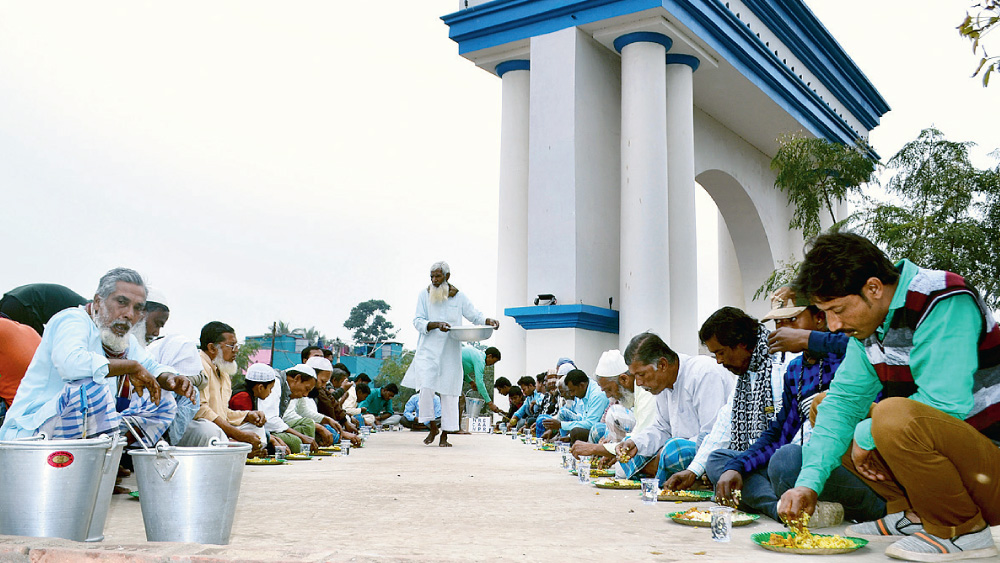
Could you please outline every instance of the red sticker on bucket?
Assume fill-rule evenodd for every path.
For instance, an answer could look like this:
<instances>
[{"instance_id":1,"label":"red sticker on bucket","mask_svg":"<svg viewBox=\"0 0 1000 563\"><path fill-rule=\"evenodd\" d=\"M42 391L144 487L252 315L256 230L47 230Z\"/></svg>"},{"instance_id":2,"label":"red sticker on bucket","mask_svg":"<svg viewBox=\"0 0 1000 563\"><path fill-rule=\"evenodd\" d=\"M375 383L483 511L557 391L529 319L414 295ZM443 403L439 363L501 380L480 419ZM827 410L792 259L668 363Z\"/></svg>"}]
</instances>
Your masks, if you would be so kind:
<instances>
[{"instance_id":1,"label":"red sticker on bucket","mask_svg":"<svg viewBox=\"0 0 1000 563\"><path fill-rule=\"evenodd\" d=\"M48 464L53 467L60 468L68 466L72 464L74 460L74 457L72 453L65 451L57 451L49 455L47 459Z\"/></svg>"}]
</instances>

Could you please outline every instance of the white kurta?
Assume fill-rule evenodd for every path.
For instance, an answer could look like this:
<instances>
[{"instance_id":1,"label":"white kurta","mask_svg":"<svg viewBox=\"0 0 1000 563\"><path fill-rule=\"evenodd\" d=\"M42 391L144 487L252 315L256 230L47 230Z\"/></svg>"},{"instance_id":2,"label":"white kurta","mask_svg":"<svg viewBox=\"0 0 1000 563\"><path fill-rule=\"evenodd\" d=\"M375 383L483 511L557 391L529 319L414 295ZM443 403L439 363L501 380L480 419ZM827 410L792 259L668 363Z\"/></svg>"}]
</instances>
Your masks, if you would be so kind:
<instances>
[{"instance_id":1,"label":"white kurta","mask_svg":"<svg viewBox=\"0 0 1000 563\"><path fill-rule=\"evenodd\" d=\"M417 390L425 388L430 389L442 395L457 396L461 394L463 375L460 341L450 338L447 333L436 329L427 332L427 323L432 322L445 322L452 326L461 326L463 317L476 325L485 324L486 316L476 309L461 291L441 303L431 303L426 289L419 293L413 324L420 334L415 355L401 383L404 386Z\"/></svg>"}]
</instances>

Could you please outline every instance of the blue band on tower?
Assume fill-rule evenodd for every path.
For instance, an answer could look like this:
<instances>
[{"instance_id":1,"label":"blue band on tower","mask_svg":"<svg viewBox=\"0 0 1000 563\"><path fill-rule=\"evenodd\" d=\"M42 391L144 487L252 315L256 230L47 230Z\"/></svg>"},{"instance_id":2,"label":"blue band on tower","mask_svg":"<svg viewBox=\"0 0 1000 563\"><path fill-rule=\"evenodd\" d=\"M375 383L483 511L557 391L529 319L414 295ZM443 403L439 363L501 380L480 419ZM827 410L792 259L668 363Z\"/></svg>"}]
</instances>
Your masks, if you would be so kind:
<instances>
[{"instance_id":1,"label":"blue band on tower","mask_svg":"<svg viewBox=\"0 0 1000 563\"><path fill-rule=\"evenodd\" d=\"M621 36L615 39L613 44L616 51L620 53L625 46L633 43L642 42L647 42L656 43L664 46L667 51L672 47L672 39L665 35L654 32L633 32Z\"/></svg>"},{"instance_id":2,"label":"blue band on tower","mask_svg":"<svg viewBox=\"0 0 1000 563\"><path fill-rule=\"evenodd\" d=\"M684 64L690 66L694 72L700 67L700 60L692 55L680 54L666 54L666 64Z\"/></svg>"},{"instance_id":3,"label":"blue band on tower","mask_svg":"<svg viewBox=\"0 0 1000 563\"><path fill-rule=\"evenodd\" d=\"M519 59L517 60L510 60L499 63L495 68L496 74L501 78L505 72L519 70L530 70L530 60Z\"/></svg>"}]
</instances>

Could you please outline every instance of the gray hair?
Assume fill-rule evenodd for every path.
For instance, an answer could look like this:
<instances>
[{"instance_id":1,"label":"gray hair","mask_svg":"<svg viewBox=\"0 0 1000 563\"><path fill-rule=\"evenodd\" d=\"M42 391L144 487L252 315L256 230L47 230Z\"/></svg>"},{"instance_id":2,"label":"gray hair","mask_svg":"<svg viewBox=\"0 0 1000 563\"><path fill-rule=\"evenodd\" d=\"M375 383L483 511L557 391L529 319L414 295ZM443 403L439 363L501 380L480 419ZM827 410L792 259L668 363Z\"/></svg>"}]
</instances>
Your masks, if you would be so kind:
<instances>
[{"instance_id":1,"label":"gray hair","mask_svg":"<svg viewBox=\"0 0 1000 563\"><path fill-rule=\"evenodd\" d=\"M433 264L430 269L430 274L437 270L441 270L443 274L448 275L450 272L450 268L447 262L440 261Z\"/></svg>"},{"instance_id":2,"label":"gray hair","mask_svg":"<svg viewBox=\"0 0 1000 563\"><path fill-rule=\"evenodd\" d=\"M119 267L111 270L101 277L96 293L101 299L107 299L115 290L118 282L123 282L140 286L146 289L145 283L141 275L137 272L131 269Z\"/></svg>"},{"instance_id":3,"label":"gray hair","mask_svg":"<svg viewBox=\"0 0 1000 563\"><path fill-rule=\"evenodd\" d=\"M649 332L645 332L633 337L630 341L624 353L625 362L629 365L635 361L645 365L653 365L657 364L660 358L664 358L671 364L677 364L679 360L678 355L656 334Z\"/></svg>"}]
</instances>

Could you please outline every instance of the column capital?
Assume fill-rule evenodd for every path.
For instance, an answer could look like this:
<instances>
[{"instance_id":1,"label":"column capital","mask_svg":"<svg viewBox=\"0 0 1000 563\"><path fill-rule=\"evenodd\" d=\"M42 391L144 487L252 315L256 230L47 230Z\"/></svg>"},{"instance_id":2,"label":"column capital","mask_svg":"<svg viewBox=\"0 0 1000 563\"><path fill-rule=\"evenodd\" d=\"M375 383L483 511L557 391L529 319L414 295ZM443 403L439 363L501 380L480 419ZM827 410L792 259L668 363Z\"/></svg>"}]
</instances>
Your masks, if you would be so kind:
<instances>
[{"instance_id":1,"label":"column capital","mask_svg":"<svg viewBox=\"0 0 1000 563\"><path fill-rule=\"evenodd\" d=\"M700 60L695 56L684 54L666 54L666 64L683 64L691 67L693 72L699 68L700 64Z\"/></svg>"},{"instance_id":2,"label":"column capital","mask_svg":"<svg viewBox=\"0 0 1000 563\"><path fill-rule=\"evenodd\" d=\"M627 33L616 38L613 43L615 50L620 54L624 47L630 44L640 42L647 42L656 43L664 46L665 50L669 50L672 46L673 40L669 37L663 34L654 32L641 31L635 32Z\"/></svg>"},{"instance_id":3,"label":"column capital","mask_svg":"<svg viewBox=\"0 0 1000 563\"><path fill-rule=\"evenodd\" d=\"M530 70L530 60L522 59L517 59L513 60L507 60L496 65L495 70L496 74L502 78L503 74L509 71L520 70Z\"/></svg>"}]
</instances>

